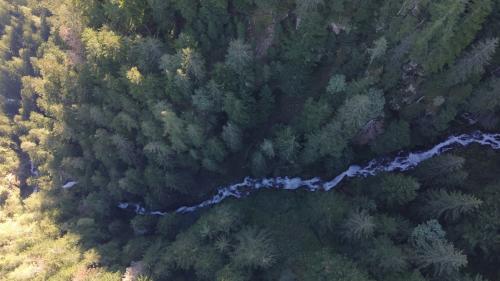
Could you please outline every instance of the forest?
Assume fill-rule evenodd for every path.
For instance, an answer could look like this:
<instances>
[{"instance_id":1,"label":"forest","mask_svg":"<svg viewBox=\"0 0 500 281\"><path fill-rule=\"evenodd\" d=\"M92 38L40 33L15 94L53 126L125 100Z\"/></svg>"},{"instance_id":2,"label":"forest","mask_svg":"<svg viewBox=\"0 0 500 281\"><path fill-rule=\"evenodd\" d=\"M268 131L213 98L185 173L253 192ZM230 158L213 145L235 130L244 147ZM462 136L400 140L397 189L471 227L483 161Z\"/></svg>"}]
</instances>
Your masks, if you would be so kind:
<instances>
[{"instance_id":1,"label":"forest","mask_svg":"<svg viewBox=\"0 0 500 281\"><path fill-rule=\"evenodd\" d=\"M480 131L500 134L500 0L0 0L0 281L480 281L500 281L500 155L496 149L475 144L454 149L422 162L414 169L346 179L331 191L283 190L261 190L241 199L233 198L187 213L176 212L181 206L193 206L213 196L219 186L227 186L248 177L259 179L270 177L333 178L352 165L426 149L453 135ZM160 213L151 214L118 207L126 201Z\"/></svg>"}]
</instances>

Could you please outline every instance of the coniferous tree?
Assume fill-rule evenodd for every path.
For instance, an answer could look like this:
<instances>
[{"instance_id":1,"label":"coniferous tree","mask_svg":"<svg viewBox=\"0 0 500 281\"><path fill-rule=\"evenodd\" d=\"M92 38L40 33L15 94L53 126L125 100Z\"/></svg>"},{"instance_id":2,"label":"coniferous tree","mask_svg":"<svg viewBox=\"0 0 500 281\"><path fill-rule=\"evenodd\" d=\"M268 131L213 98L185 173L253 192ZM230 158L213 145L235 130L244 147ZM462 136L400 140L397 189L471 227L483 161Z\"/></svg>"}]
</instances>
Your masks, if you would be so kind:
<instances>
[{"instance_id":1,"label":"coniferous tree","mask_svg":"<svg viewBox=\"0 0 500 281\"><path fill-rule=\"evenodd\" d=\"M272 266L277 260L277 252L270 237L270 234L265 230L261 230L253 228L245 228L235 235L239 245L236 246L232 256L232 261L237 265L242 267L257 268L266 268Z\"/></svg>"},{"instance_id":2,"label":"coniferous tree","mask_svg":"<svg viewBox=\"0 0 500 281\"><path fill-rule=\"evenodd\" d=\"M299 145L297 137L293 131L290 127L286 127L276 132L275 138L273 142L273 146L276 152L276 154L282 161L286 162L290 162L294 160L299 149Z\"/></svg>"},{"instance_id":3,"label":"coniferous tree","mask_svg":"<svg viewBox=\"0 0 500 281\"><path fill-rule=\"evenodd\" d=\"M310 12L315 11L318 7L318 6L323 4L323 0L296 0L297 12L300 16L304 16L308 14Z\"/></svg>"},{"instance_id":4,"label":"coniferous tree","mask_svg":"<svg viewBox=\"0 0 500 281\"><path fill-rule=\"evenodd\" d=\"M449 221L456 221L459 217L478 209L482 205L482 200L478 199L471 195L467 195L457 191L447 191L443 189L436 191L430 191L425 197L425 203L421 208L422 212L428 216L438 218L443 218Z\"/></svg>"},{"instance_id":5,"label":"coniferous tree","mask_svg":"<svg viewBox=\"0 0 500 281\"><path fill-rule=\"evenodd\" d=\"M250 47L247 43L246 45L241 39L239 40L235 40L230 43L229 46L226 57L226 65L231 69L240 74L247 68L253 59Z\"/></svg>"},{"instance_id":6,"label":"coniferous tree","mask_svg":"<svg viewBox=\"0 0 500 281\"><path fill-rule=\"evenodd\" d=\"M460 185L467 176L467 172L463 171L463 167L465 163L465 159L461 157L449 154L445 154L428 160L424 162L417 168L416 173L417 176L422 182L427 183L439 184L447 186Z\"/></svg>"},{"instance_id":7,"label":"coniferous tree","mask_svg":"<svg viewBox=\"0 0 500 281\"><path fill-rule=\"evenodd\" d=\"M368 274L360 268L351 260L341 255L331 253L328 249L324 249L305 257L303 262L301 265L306 268L301 279L306 281L321 280L335 280L358 281L370 281L374 279L369 278Z\"/></svg>"},{"instance_id":8,"label":"coniferous tree","mask_svg":"<svg viewBox=\"0 0 500 281\"><path fill-rule=\"evenodd\" d=\"M410 130L409 125L407 122L400 120L391 122L385 130L384 133L374 140L370 145L373 151L380 154L386 154L404 148L410 144Z\"/></svg>"},{"instance_id":9,"label":"coniferous tree","mask_svg":"<svg viewBox=\"0 0 500 281\"><path fill-rule=\"evenodd\" d=\"M459 250L455 249L455 247L445 239L445 233L439 223L434 219L416 227L411 234L410 241L414 250L414 255L411 259L421 268L430 268L435 276L449 275L455 273L463 266L467 265L467 257Z\"/></svg>"},{"instance_id":10,"label":"coniferous tree","mask_svg":"<svg viewBox=\"0 0 500 281\"><path fill-rule=\"evenodd\" d=\"M226 143L230 150L235 151L237 151L241 149L243 143L242 142L242 133L240 129L235 125L231 123L229 123L223 127L222 137L223 139Z\"/></svg>"},{"instance_id":11,"label":"coniferous tree","mask_svg":"<svg viewBox=\"0 0 500 281\"><path fill-rule=\"evenodd\" d=\"M482 41L473 46L472 50L464 54L462 58L458 60L456 64L452 67L448 80L453 84L466 82L465 81L473 75L483 74L485 66L489 63L492 57L495 52L498 45L498 38L493 38Z\"/></svg>"},{"instance_id":12,"label":"coniferous tree","mask_svg":"<svg viewBox=\"0 0 500 281\"><path fill-rule=\"evenodd\" d=\"M379 184L381 191L378 197L381 200L389 207L398 206L403 206L417 197L417 192L420 188L420 184L413 178L397 174L393 175L389 174L383 176L381 181Z\"/></svg>"},{"instance_id":13,"label":"coniferous tree","mask_svg":"<svg viewBox=\"0 0 500 281\"><path fill-rule=\"evenodd\" d=\"M346 79L345 75L335 75L330 78L326 91L327 89L327 93L334 95L345 90L347 86L346 83Z\"/></svg>"},{"instance_id":14,"label":"coniferous tree","mask_svg":"<svg viewBox=\"0 0 500 281\"><path fill-rule=\"evenodd\" d=\"M367 261L370 265L370 271L376 273L374 274L383 275L389 273L395 273L404 272L409 266L406 255L402 249L395 245L393 243L388 237L379 237L374 242L375 246L369 250L366 256Z\"/></svg>"},{"instance_id":15,"label":"coniferous tree","mask_svg":"<svg viewBox=\"0 0 500 281\"><path fill-rule=\"evenodd\" d=\"M373 61L382 57L386 52L388 47L388 43L386 39L383 37L380 38L374 41L373 46L374 44L373 48L369 48L368 51L368 52L370 55L370 64L374 62Z\"/></svg>"},{"instance_id":16,"label":"coniferous tree","mask_svg":"<svg viewBox=\"0 0 500 281\"><path fill-rule=\"evenodd\" d=\"M354 241L364 239L371 236L374 232L376 226L373 217L365 210L359 209L361 210L356 210L351 212L347 217L342 225L342 236L346 239Z\"/></svg>"}]
</instances>

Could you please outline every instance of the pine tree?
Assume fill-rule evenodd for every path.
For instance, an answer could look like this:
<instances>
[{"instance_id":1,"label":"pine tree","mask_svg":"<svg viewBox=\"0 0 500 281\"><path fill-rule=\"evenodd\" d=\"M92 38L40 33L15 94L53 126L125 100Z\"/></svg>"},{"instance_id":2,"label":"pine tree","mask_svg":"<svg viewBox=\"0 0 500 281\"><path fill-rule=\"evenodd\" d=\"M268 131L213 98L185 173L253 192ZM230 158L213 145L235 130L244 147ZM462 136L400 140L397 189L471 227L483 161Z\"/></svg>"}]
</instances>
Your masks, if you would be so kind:
<instances>
[{"instance_id":1,"label":"pine tree","mask_svg":"<svg viewBox=\"0 0 500 281\"><path fill-rule=\"evenodd\" d=\"M370 265L370 270L375 273L381 275L389 273L393 273L404 272L409 266L406 255L402 249L394 244L388 237L383 236L378 238L374 241L374 247L368 250L366 257L367 260Z\"/></svg>"},{"instance_id":2,"label":"pine tree","mask_svg":"<svg viewBox=\"0 0 500 281\"><path fill-rule=\"evenodd\" d=\"M383 109L385 102L382 91L371 89L367 95L356 95L347 100L343 106L339 109L337 118L342 125L343 132L346 136L347 139L353 138L363 126L369 121L375 118L383 115Z\"/></svg>"},{"instance_id":3,"label":"pine tree","mask_svg":"<svg viewBox=\"0 0 500 281\"><path fill-rule=\"evenodd\" d=\"M325 122L331 113L332 111L328 103L321 101L315 101L311 98L308 98L305 103L303 109L301 113L297 119L297 126L300 131L306 133L312 132L318 130Z\"/></svg>"},{"instance_id":4,"label":"pine tree","mask_svg":"<svg viewBox=\"0 0 500 281\"><path fill-rule=\"evenodd\" d=\"M436 191L430 191L425 197L424 205L422 205L421 209L423 213L431 217L439 218L443 218L448 221L456 221L459 217L478 209L482 205L482 200L478 199L471 195L464 194L458 191L447 191L443 189Z\"/></svg>"},{"instance_id":5,"label":"pine tree","mask_svg":"<svg viewBox=\"0 0 500 281\"><path fill-rule=\"evenodd\" d=\"M428 160L423 162L417 169L415 173L421 182L428 184L430 183L443 185L448 186L458 185L462 184L464 180L467 176L467 174L463 169L465 163L465 159L461 157L450 154L446 154Z\"/></svg>"},{"instance_id":6,"label":"pine tree","mask_svg":"<svg viewBox=\"0 0 500 281\"><path fill-rule=\"evenodd\" d=\"M467 265L467 257L459 250L455 249L453 245L445 241L437 240L438 241L433 241L428 244L424 244L421 248L417 249L413 260L422 268L432 268L433 274L438 276L441 275L451 274L458 271L461 268Z\"/></svg>"},{"instance_id":7,"label":"pine tree","mask_svg":"<svg viewBox=\"0 0 500 281\"><path fill-rule=\"evenodd\" d=\"M198 236L193 232L189 230L178 235L175 241L169 246L167 248L163 255L164 262L162 262L164 266L167 266L173 262L176 266L181 269L188 270L196 263L199 256L202 250L202 244L200 240L201 237Z\"/></svg>"},{"instance_id":8,"label":"pine tree","mask_svg":"<svg viewBox=\"0 0 500 281\"><path fill-rule=\"evenodd\" d=\"M347 87L346 83L346 79L345 75L335 75L330 78L326 91L327 89L327 93L331 94L332 95L341 92L345 91Z\"/></svg>"},{"instance_id":9,"label":"pine tree","mask_svg":"<svg viewBox=\"0 0 500 281\"><path fill-rule=\"evenodd\" d=\"M302 17L303 17L310 13L311 12L315 11L318 7L318 6L323 4L323 0L296 0L297 14Z\"/></svg>"},{"instance_id":10,"label":"pine tree","mask_svg":"<svg viewBox=\"0 0 500 281\"><path fill-rule=\"evenodd\" d=\"M468 1L461 1L447 0L438 2L430 2L425 10L430 14L430 18L427 20L427 24L419 30L415 37L415 42L412 49L412 58L421 64L426 72L433 73L443 68L447 63L451 63L455 56L449 56L449 45L455 33L455 28L461 16L466 9ZM413 28L408 32L415 32ZM462 48L466 46L461 45ZM418 24L418 22L413 23Z\"/></svg>"},{"instance_id":11,"label":"pine tree","mask_svg":"<svg viewBox=\"0 0 500 281\"><path fill-rule=\"evenodd\" d=\"M203 154L205 158L202 160L203 167L210 171L217 172L221 172L224 170L220 166L220 164L224 159L227 156L228 152L224 145L222 141L216 138L212 138L207 141L205 148L204 146Z\"/></svg>"},{"instance_id":12,"label":"pine tree","mask_svg":"<svg viewBox=\"0 0 500 281\"><path fill-rule=\"evenodd\" d=\"M390 123L385 130L385 132L374 140L370 145L373 151L379 154L385 154L396 151L403 148L407 147L410 143L410 128L408 123L402 120L398 120Z\"/></svg>"},{"instance_id":13,"label":"pine tree","mask_svg":"<svg viewBox=\"0 0 500 281\"><path fill-rule=\"evenodd\" d=\"M253 59L253 55L250 46L246 44L241 40L235 40L230 42L226 57L225 62L228 67L236 72L241 74L243 70L247 68Z\"/></svg>"},{"instance_id":14,"label":"pine tree","mask_svg":"<svg viewBox=\"0 0 500 281\"><path fill-rule=\"evenodd\" d=\"M242 133L242 132L239 127L235 125L232 123L228 123L223 127L222 138L226 143L229 148L230 149L234 152L240 150L243 144Z\"/></svg>"},{"instance_id":15,"label":"pine tree","mask_svg":"<svg viewBox=\"0 0 500 281\"><path fill-rule=\"evenodd\" d=\"M236 234L236 238L238 243L232 255L232 261L237 265L241 267L254 268L267 268L273 265L277 260L277 252L269 233L265 230L253 228L246 228Z\"/></svg>"},{"instance_id":16,"label":"pine tree","mask_svg":"<svg viewBox=\"0 0 500 281\"><path fill-rule=\"evenodd\" d=\"M384 56L386 52L388 47L388 43L384 36L378 39L373 42L374 45L373 48L369 48L368 51L370 55L370 64L377 59L379 59L383 56Z\"/></svg>"},{"instance_id":17,"label":"pine tree","mask_svg":"<svg viewBox=\"0 0 500 281\"><path fill-rule=\"evenodd\" d=\"M202 237L206 237L212 239L228 234L238 228L239 224L240 216L239 210L236 209L229 206L223 206L218 206L213 209L207 214L198 220L196 224L199 233Z\"/></svg>"},{"instance_id":18,"label":"pine tree","mask_svg":"<svg viewBox=\"0 0 500 281\"><path fill-rule=\"evenodd\" d=\"M379 184L381 192L376 196L382 200L388 207L399 206L403 206L417 197L417 192L420 187L420 184L414 178L397 174L389 174L383 176L381 181Z\"/></svg>"},{"instance_id":19,"label":"pine tree","mask_svg":"<svg viewBox=\"0 0 500 281\"><path fill-rule=\"evenodd\" d=\"M195 108L203 112L212 113L216 113L222 111L223 105L223 97L224 95L219 85L215 81L211 80L204 87L196 89L195 93L192 97L192 103Z\"/></svg>"},{"instance_id":20,"label":"pine tree","mask_svg":"<svg viewBox=\"0 0 500 281\"><path fill-rule=\"evenodd\" d=\"M252 174L255 176L265 176L268 171L268 167L264 156L259 150L252 155L251 160Z\"/></svg>"},{"instance_id":21,"label":"pine tree","mask_svg":"<svg viewBox=\"0 0 500 281\"><path fill-rule=\"evenodd\" d=\"M275 137L273 141L273 147L275 148L276 154L279 158L281 160L285 162L292 162L297 157L297 153L299 149L300 145L298 141L296 136L291 127L284 127L276 132Z\"/></svg>"},{"instance_id":22,"label":"pine tree","mask_svg":"<svg viewBox=\"0 0 500 281\"><path fill-rule=\"evenodd\" d=\"M448 81L452 84L462 83L464 82L473 75L482 74L486 65L488 65L492 57L495 52L498 45L498 38L491 38L481 41L473 46L471 50L463 55L463 57L457 61L451 69L450 73L448 76Z\"/></svg>"},{"instance_id":23,"label":"pine tree","mask_svg":"<svg viewBox=\"0 0 500 281\"><path fill-rule=\"evenodd\" d=\"M486 82L485 85L475 90L470 97L467 106L467 110L473 113L487 113L495 110L500 104L500 97L499 93L500 87L500 78L493 78Z\"/></svg>"},{"instance_id":24,"label":"pine tree","mask_svg":"<svg viewBox=\"0 0 500 281\"><path fill-rule=\"evenodd\" d=\"M222 281L248 281L249 279L249 275L248 277L244 270L240 269L233 265L229 264L230 265L227 265L217 273L217 279L215 280Z\"/></svg>"},{"instance_id":25,"label":"pine tree","mask_svg":"<svg viewBox=\"0 0 500 281\"><path fill-rule=\"evenodd\" d=\"M255 99L250 96L238 96L233 93L227 93L224 97L223 106L224 111L228 114L229 121L237 125L243 129L251 127L255 125L255 121L252 117L252 113L255 112Z\"/></svg>"},{"instance_id":26,"label":"pine tree","mask_svg":"<svg viewBox=\"0 0 500 281\"><path fill-rule=\"evenodd\" d=\"M410 237L410 242L413 248L414 252L412 259L420 268L430 268L435 276L448 275L456 272L461 268L467 265L467 258L461 251L454 248L454 246L445 239L445 233L439 223L435 220L431 220L423 224L417 226L413 231Z\"/></svg>"},{"instance_id":27,"label":"pine tree","mask_svg":"<svg viewBox=\"0 0 500 281\"><path fill-rule=\"evenodd\" d=\"M85 46L86 55L88 60L97 64L100 64L100 67L110 67L112 63L117 61L123 59L124 51L124 41L122 37L113 31L104 28L104 29L97 31L91 29L87 29L83 32L82 36L82 40Z\"/></svg>"},{"instance_id":28,"label":"pine tree","mask_svg":"<svg viewBox=\"0 0 500 281\"><path fill-rule=\"evenodd\" d=\"M354 241L363 239L371 236L374 232L376 226L373 217L365 210L360 209L353 211L348 215L346 219L342 225L342 236L346 239Z\"/></svg>"},{"instance_id":29,"label":"pine tree","mask_svg":"<svg viewBox=\"0 0 500 281\"><path fill-rule=\"evenodd\" d=\"M129 51L131 57L135 58L135 60L140 69L146 72L151 72L157 70L158 64L162 54L163 45L158 39L150 37L144 38L137 38L133 43Z\"/></svg>"},{"instance_id":30,"label":"pine tree","mask_svg":"<svg viewBox=\"0 0 500 281\"><path fill-rule=\"evenodd\" d=\"M372 281L368 273L350 259L335 253L330 249L324 247L323 249L311 254L305 255L299 264L303 272L303 277L299 280L307 281L332 280L355 281Z\"/></svg>"},{"instance_id":31,"label":"pine tree","mask_svg":"<svg viewBox=\"0 0 500 281\"><path fill-rule=\"evenodd\" d=\"M338 228L349 209L349 202L347 198L340 193L332 192L326 193L314 193L307 197L308 215L312 227L319 229L321 233L337 232Z\"/></svg>"}]
</instances>

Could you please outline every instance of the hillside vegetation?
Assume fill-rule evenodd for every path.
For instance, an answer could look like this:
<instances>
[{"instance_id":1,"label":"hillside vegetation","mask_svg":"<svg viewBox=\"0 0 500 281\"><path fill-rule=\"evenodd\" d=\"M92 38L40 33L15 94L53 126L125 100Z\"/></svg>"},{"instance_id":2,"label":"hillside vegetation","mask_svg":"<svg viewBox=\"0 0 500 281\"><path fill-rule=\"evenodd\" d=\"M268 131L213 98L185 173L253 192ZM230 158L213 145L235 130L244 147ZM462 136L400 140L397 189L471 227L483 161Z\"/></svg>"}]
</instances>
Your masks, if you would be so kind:
<instances>
[{"instance_id":1,"label":"hillside vegetation","mask_svg":"<svg viewBox=\"0 0 500 281\"><path fill-rule=\"evenodd\" d=\"M403 281L500 281L500 158L494 150L474 146L425 161L416 170L404 173L386 173L371 178L350 180L332 192L262 191L242 200L232 200L189 214L168 213L164 216L147 216L116 208L120 202L135 202L151 210L173 211L181 206L196 204L213 195L217 187L240 181L243 177L291 176L332 178L351 164L435 144L453 132L500 131L500 1L489 0L25 0L0 0L0 281L26 280L225 281ZM70 181L72 188L61 188Z\"/></svg>"}]
</instances>

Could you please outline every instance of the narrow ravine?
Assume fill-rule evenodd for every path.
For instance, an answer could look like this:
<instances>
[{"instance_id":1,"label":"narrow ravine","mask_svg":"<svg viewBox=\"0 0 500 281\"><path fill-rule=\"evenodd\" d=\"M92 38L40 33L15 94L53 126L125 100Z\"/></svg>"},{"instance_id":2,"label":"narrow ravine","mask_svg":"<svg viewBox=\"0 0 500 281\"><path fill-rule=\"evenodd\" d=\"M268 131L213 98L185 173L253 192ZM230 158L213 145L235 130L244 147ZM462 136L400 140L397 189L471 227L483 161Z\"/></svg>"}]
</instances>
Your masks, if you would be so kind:
<instances>
[{"instance_id":1,"label":"narrow ravine","mask_svg":"<svg viewBox=\"0 0 500 281\"><path fill-rule=\"evenodd\" d=\"M246 177L242 182L227 186L218 188L217 194L210 198L194 206L183 206L174 211L180 213L189 213L210 206L215 205L230 197L239 198L243 198L260 189L278 189L288 190L305 189L309 191L330 191L340 184L345 178L363 177L374 176L382 172L402 171L406 171L414 168L427 159L437 156L447 151L460 147L465 147L471 144L478 144L483 146L487 146L495 150L500 149L500 133L491 133L473 132L475 133L451 136L442 142L425 151L402 153L393 158L384 157L375 159L371 161L365 166L353 165L333 179L325 181L317 177L309 179L283 177L256 179ZM167 214L167 212L159 211L148 211L139 204L135 203L122 202L117 206L122 209L131 209L141 215L158 215L162 216Z\"/></svg>"}]
</instances>

